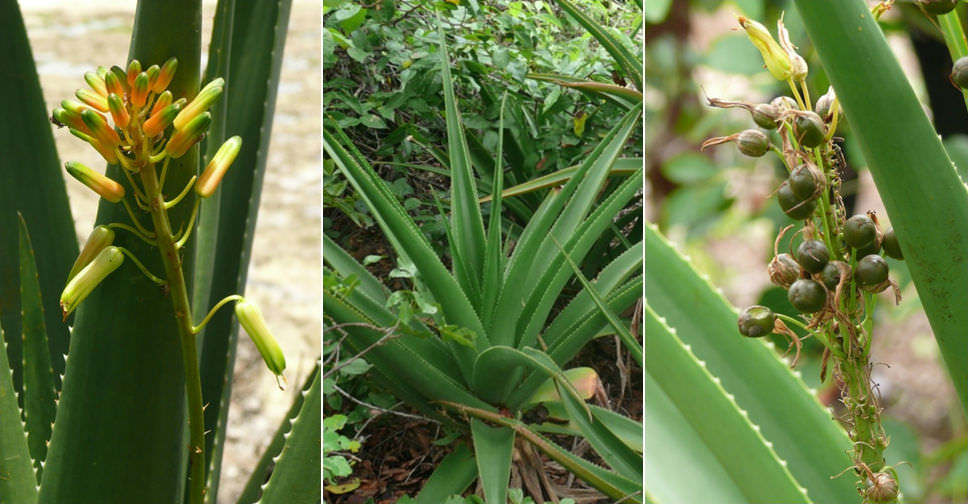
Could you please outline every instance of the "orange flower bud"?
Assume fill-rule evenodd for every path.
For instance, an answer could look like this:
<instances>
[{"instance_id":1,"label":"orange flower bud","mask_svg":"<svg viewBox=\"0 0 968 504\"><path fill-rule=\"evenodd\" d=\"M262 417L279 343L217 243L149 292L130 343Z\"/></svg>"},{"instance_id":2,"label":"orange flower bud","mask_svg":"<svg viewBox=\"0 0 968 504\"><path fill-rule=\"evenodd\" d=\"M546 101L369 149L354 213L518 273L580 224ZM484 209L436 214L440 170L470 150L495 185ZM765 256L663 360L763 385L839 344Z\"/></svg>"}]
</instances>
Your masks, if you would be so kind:
<instances>
[{"instance_id":1,"label":"orange flower bud","mask_svg":"<svg viewBox=\"0 0 968 504\"><path fill-rule=\"evenodd\" d=\"M126 83L126 76L123 78L119 77L118 72L124 75L123 70L116 66L114 66L104 77L105 82L108 92L118 95L119 97L123 97L127 88Z\"/></svg>"},{"instance_id":2,"label":"orange flower bud","mask_svg":"<svg viewBox=\"0 0 968 504\"><path fill-rule=\"evenodd\" d=\"M109 108L107 102L106 97L100 95L93 91L86 89L80 89L76 91L75 96L86 104L101 112L108 112Z\"/></svg>"},{"instance_id":3,"label":"orange flower bud","mask_svg":"<svg viewBox=\"0 0 968 504\"><path fill-rule=\"evenodd\" d=\"M113 148L121 145L121 139L115 130L110 126L102 115L92 110L88 109L81 112L81 118L90 130L93 136L103 143Z\"/></svg>"},{"instance_id":4,"label":"orange flower bud","mask_svg":"<svg viewBox=\"0 0 968 504\"><path fill-rule=\"evenodd\" d=\"M135 78L131 89L130 98L132 105L139 108L144 106L146 104L149 91L149 78L147 74L141 71Z\"/></svg>"},{"instance_id":5,"label":"orange flower bud","mask_svg":"<svg viewBox=\"0 0 968 504\"><path fill-rule=\"evenodd\" d=\"M159 93L167 88L173 77L177 68L177 58L172 57L163 64L157 79L152 86L152 92Z\"/></svg>"},{"instance_id":6,"label":"orange flower bud","mask_svg":"<svg viewBox=\"0 0 968 504\"><path fill-rule=\"evenodd\" d=\"M149 116L153 116L161 110L165 108L172 103L173 97L171 91L166 90L159 95L155 101L149 114Z\"/></svg>"},{"instance_id":7,"label":"orange flower bud","mask_svg":"<svg viewBox=\"0 0 968 504\"><path fill-rule=\"evenodd\" d=\"M74 162L67 162L65 165L66 170L77 180L98 194L103 198L113 203L119 202L125 196L125 190L120 184L106 176L80 163Z\"/></svg>"},{"instance_id":8,"label":"orange flower bud","mask_svg":"<svg viewBox=\"0 0 968 504\"><path fill-rule=\"evenodd\" d=\"M129 64L125 73L125 80L129 89L134 88L134 82L137 77L142 71L142 67L140 61L136 60L132 60Z\"/></svg>"},{"instance_id":9,"label":"orange flower bud","mask_svg":"<svg viewBox=\"0 0 968 504\"><path fill-rule=\"evenodd\" d=\"M165 147L165 153L172 158L176 158L180 157L192 146L200 140L207 130L211 122L211 113L205 112L184 125L184 129L177 129L168 142ZM181 111L176 119L181 116Z\"/></svg>"},{"instance_id":10,"label":"orange flower bud","mask_svg":"<svg viewBox=\"0 0 968 504\"><path fill-rule=\"evenodd\" d=\"M173 123L177 131L183 129L191 121L210 108L213 103L219 98L224 88L224 79L220 78L216 78L201 89L196 97L178 114Z\"/></svg>"},{"instance_id":11,"label":"orange flower bud","mask_svg":"<svg viewBox=\"0 0 968 504\"><path fill-rule=\"evenodd\" d=\"M96 73L92 72L86 72L84 76L85 81L89 84L92 89L100 95L106 97L108 93L107 90L104 79Z\"/></svg>"},{"instance_id":12,"label":"orange flower bud","mask_svg":"<svg viewBox=\"0 0 968 504\"><path fill-rule=\"evenodd\" d=\"M161 133L169 126L179 112L181 105L177 103L168 106L152 115L143 125L143 133L148 137L152 137Z\"/></svg>"},{"instance_id":13,"label":"orange flower bud","mask_svg":"<svg viewBox=\"0 0 968 504\"><path fill-rule=\"evenodd\" d=\"M107 98L110 111L113 120L116 126L122 129L126 128L130 120L130 117L123 101L116 93L110 93Z\"/></svg>"}]
</instances>

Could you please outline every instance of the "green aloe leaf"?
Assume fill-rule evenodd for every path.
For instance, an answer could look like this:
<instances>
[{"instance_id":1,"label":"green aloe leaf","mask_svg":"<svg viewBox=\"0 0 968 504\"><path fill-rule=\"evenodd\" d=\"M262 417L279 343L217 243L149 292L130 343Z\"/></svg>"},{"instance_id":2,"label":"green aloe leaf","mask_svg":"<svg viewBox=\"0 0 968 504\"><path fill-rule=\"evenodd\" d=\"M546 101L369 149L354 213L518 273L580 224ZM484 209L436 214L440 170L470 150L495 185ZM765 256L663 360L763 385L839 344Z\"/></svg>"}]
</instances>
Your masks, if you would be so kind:
<instances>
[{"instance_id":1,"label":"green aloe leaf","mask_svg":"<svg viewBox=\"0 0 968 504\"><path fill-rule=\"evenodd\" d=\"M304 392L305 396L298 415L294 420L284 446L276 461L272 474L265 486L260 502L267 504L312 503L319 502L321 498L321 408L320 374L317 367L310 388Z\"/></svg>"},{"instance_id":2,"label":"green aloe leaf","mask_svg":"<svg viewBox=\"0 0 968 504\"><path fill-rule=\"evenodd\" d=\"M643 90L643 70L642 61L604 28L589 17L576 5L567 0L556 0L559 5L571 16L579 22L609 53L615 60L621 70L628 76L639 91Z\"/></svg>"},{"instance_id":3,"label":"green aloe leaf","mask_svg":"<svg viewBox=\"0 0 968 504\"><path fill-rule=\"evenodd\" d=\"M43 303L35 261L35 255L25 223L21 216L19 220L20 238L20 266L24 368L24 388L23 392L24 416L29 437L30 454L35 463L38 481L42 472L42 462L46 457L47 447L56 410L55 399L56 393L44 318Z\"/></svg>"},{"instance_id":4,"label":"green aloe leaf","mask_svg":"<svg viewBox=\"0 0 968 504\"><path fill-rule=\"evenodd\" d=\"M21 419L16 392L13 387L12 372L7 359L5 332L0 327L0 340L3 344L0 354L0 453L4 454L0 459L0 474L5 475L0 480L0 499L4 502L32 504L37 500L36 476L29 451L26 427Z\"/></svg>"},{"instance_id":5,"label":"green aloe leaf","mask_svg":"<svg viewBox=\"0 0 968 504\"><path fill-rule=\"evenodd\" d=\"M476 479L478 474L474 455L466 444L460 444L442 460L415 499L416 504L437 504L443 502L451 495L460 494Z\"/></svg>"},{"instance_id":6,"label":"green aloe leaf","mask_svg":"<svg viewBox=\"0 0 968 504\"><path fill-rule=\"evenodd\" d=\"M778 456L789 464L789 468L814 502L850 503L861 501L849 478L830 479L852 463L846 453L851 443L843 430L800 380L775 353L773 349L759 341L741 337L736 326L737 312L651 225L645 229L646 283L647 302L656 315L666 320L663 325L674 329L676 335L735 400L772 445ZM677 450L651 449L647 467L665 468L704 463L699 459L707 456L695 451L685 451L694 441L683 433L684 439L663 441L662 446L682 446ZM656 401L646 408L645 428L657 427L647 438L667 440L664 433L677 429L678 421L662 412L676 410L671 406L682 399L667 391L662 395L655 395ZM649 362L650 357L661 363L665 354L652 346L652 334L646 327L646 393L653 389L649 379L653 372ZM674 481L657 477L656 482L661 481L674 486L687 480ZM723 436L731 436L731 432L717 427L715 432ZM668 419L667 424L649 420L654 413L657 419ZM691 490L700 487L691 476L689 483ZM717 473L709 472L708 479L714 479ZM701 475L705 484L706 472Z\"/></svg>"},{"instance_id":7,"label":"green aloe leaf","mask_svg":"<svg viewBox=\"0 0 968 504\"><path fill-rule=\"evenodd\" d=\"M45 104L21 13L16 0L1 0L0 5L0 47L5 48L5 77L0 79L0 114L8 120L0 122L0 196L0 321L8 334L21 335L21 310L18 249L18 211L31 229L40 288L44 298L44 323L48 330L49 353L52 357L56 386L59 391L69 339L69 327L62 322L58 303L59 295L78 249L62 171L55 147L48 117L50 113ZM18 336L8 341L8 355L14 374L13 379L15 390L22 391L22 344Z\"/></svg>"},{"instance_id":8,"label":"green aloe leaf","mask_svg":"<svg viewBox=\"0 0 968 504\"><path fill-rule=\"evenodd\" d=\"M964 411L968 414L968 334L968 266L968 191L958 175L877 24L872 18L865 2L832 0L801 1L796 4L849 121L855 138L861 148L886 209ZM859 62L877 72L857 72Z\"/></svg>"},{"instance_id":9,"label":"green aloe leaf","mask_svg":"<svg viewBox=\"0 0 968 504\"><path fill-rule=\"evenodd\" d=\"M184 371L180 344L170 298L155 284L147 279L129 260L102 282L78 309L70 347L70 364L67 368L44 470L39 501L43 503L92 503L115 502L168 503L180 501L184 493L187 455ZM201 4L196 0L142 0L137 7L129 58L137 59L146 67L176 56L180 64L170 87L176 97L196 95L199 87ZM198 150L194 148L169 166L166 190L175 195L198 169ZM165 271L157 250L129 233L117 233L116 245L125 246L153 272ZM101 200L96 223L131 222L121 206ZM174 227L186 226L191 212L192 197L168 211ZM183 268L190 283L192 272L193 241L187 243ZM125 180L118 166L109 166L108 173L116 180Z\"/></svg>"},{"instance_id":10,"label":"green aloe leaf","mask_svg":"<svg viewBox=\"0 0 968 504\"><path fill-rule=\"evenodd\" d=\"M767 443L761 432L705 366L647 304L645 318L645 331L648 336L649 351L646 355L646 381L659 398L669 398L669 409L664 408L654 412L646 409L646 437L664 440L658 435L673 428L696 435L696 441L687 446L679 445L670 453L651 450L647 455L650 469L646 474L646 483L662 502L685 503L695 502L697 487L715 498L709 502L734 503L814 502L794 478L787 466ZM698 456L690 459L703 465L673 466L668 460L693 453ZM683 467L693 468L687 478ZM699 474L703 481L694 481Z\"/></svg>"},{"instance_id":11,"label":"green aloe leaf","mask_svg":"<svg viewBox=\"0 0 968 504\"><path fill-rule=\"evenodd\" d=\"M215 149L227 138L238 134L243 140L243 146L230 172L220 184L218 204L206 202L201 215L202 223L217 219L217 226L200 227L198 238L201 265L212 261L210 283L206 292L196 291L194 311L206 311L214 303L228 295L244 293L267 160L277 93L292 0L272 2L221 2L216 14L211 51L218 56L210 60L209 75L225 72L226 86L222 104L226 127L209 137L208 150ZM207 405L205 412L205 427L214 434L206 437L206 455L211 472L209 476L207 500L214 502L217 493L225 431L238 331L232 310L220 310L211 320L201 336L202 398Z\"/></svg>"},{"instance_id":12,"label":"green aloe leaf","mask_svg":"<svg viewBox=\"0 0 968 504\"><path fill-rule=\"evenodd\" d=\"M480 420L475 418L470 421L471 432L475 450L475 459L477 463L477 470L485 498L485 502L502 504L507 501L507 493L512 462L512 454L515 438L514 431L505 427L490 427Z\"/></svg>"},{"instance_id":13,"label":"green aloe leaf","mask_svg":"<svg viewBox=\"0 0 968 504\"><path fill-rule=\"evenodd\" d=\"M500 194L504 197L510 197L524 194L561 185L570 180L577 170L579 166L572 166L532 179L528 181L503 190ZM643 166L643 158L618 158L614 163L607 176L628 176L633 174L639 167ZM485 196L480 199L481 204L492 200L492 196Z\"/></svg>"}]
</instances>

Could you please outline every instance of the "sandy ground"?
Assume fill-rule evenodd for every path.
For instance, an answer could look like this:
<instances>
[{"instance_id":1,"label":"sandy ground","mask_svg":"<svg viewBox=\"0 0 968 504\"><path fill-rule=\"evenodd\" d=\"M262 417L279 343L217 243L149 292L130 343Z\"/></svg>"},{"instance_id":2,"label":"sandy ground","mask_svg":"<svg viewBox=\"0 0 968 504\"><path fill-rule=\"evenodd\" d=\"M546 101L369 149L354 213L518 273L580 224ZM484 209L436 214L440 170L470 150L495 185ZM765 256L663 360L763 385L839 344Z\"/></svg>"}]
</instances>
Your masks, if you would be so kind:
<instances>
[{"instance_id":1,"label":"sandy ground","mask_svg":"<svg viewBox=\"0 0 968 504\"><path fill-rule=\"evenodd\" d=\"M280 393L250 339L240 337L219 495L219 503L235 502L253 467L289 407L295 393L320 354L320 218L321 214L320 139L320 7L318 2L297 0L292 7L261 207L256 228L246 296L258 303L287 356L289 388ZM136 2L33 0L21 3L48 110L83 86L83 73L99 66L125 63ZM85 240L92 227L96 210L96 196L68 176L67 185L79 240ZM70 159L94 166L104 166L98 154L64 130L53 131L62 162ZM203 56L206 51L214 2L206 1L203 16Z\"/></svg>"}]
</instances>

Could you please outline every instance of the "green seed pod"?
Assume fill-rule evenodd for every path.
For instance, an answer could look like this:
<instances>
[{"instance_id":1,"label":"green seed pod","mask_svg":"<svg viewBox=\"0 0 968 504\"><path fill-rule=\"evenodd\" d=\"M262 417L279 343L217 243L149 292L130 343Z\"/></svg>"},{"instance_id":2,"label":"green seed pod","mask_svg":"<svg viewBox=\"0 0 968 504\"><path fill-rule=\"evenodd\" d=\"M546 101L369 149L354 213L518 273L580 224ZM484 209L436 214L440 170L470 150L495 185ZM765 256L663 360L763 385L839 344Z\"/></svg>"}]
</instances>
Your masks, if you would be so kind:
<instances>
[{"instance_id":1,"label":"green seed pod","mask_svg":"<svg viewBox=\"0 0 968 504\"><path fill-rule=\"evenodd\" d=\"M751 110L751 114L754 121L758 126L769 130L776 129L778 124L780 113L779 109L774 104L763 103L754 106Z\"/></svg>"},{"instance_id":2,"label":"green seed pod","mask_svg":"<svg viewBox=\"0 0 968 504\"><path fill-rule=\"evenodd\" d=\"M812 164L808 163L803 163L793 170L789 178L790 188L795 196L803 200L814 197L818 192L818 188L823 188L824 184L824 178L822 173Z\"/></svg>"},{"instance_id":3,"label":"green seed pod","mask_svg":"<svg viewBox=\"0 0 968 504\"><path fill-rule=\"evenodd\" d=\"M890 227L884 234L882 244L883 250L888 256L899 260L903 259L903 255L896 237L893 227Z\"/></svg>"},{"instance_id":4,"label":"green seed pod","mask_svg":"<svg viewBox=\"0 0 968 504\"><path fill-rule=\"evenodd\" d=\"M933 15L940 15L945 14L953 10L957 4L957 0L919 0L919 4L923 7L926 12Z\"/></svg>"},{"instance_id":5,"label":"green seed pod","mask_svg":"<svg viewBox=\"0 0 968 504\"><path fill-rule=\"evenodd\" d=\"M810 273L820 273L829 261L829 252L827 247L822 241L816 240L806 240L799 245L796 254L797 261L803 269Z\"/></svg>"},{"instance_id":6,"label":"green seed pod","mask_svg":"<svg viewBox=\"0 0 968 504\"><path fill-rule=\"evenodd\" d=\"M736 138L735 142L740 152L751 157L761 157L769 150L770 144L768 137L761 131L753 129L748 129L741 132Z\"/></svg>"},{"instance_id":7,"label":"green seed pod","mask_svg":"<svg viewBox=\"0 0 968 504\"><path fill-rule=\"evenodd\" d=\"M799 279L792 285L788 291L788 298L792 305L799 311L803 313L814 313L823 309L826 303L826 292L821 284L811 279Z\"/></svg>"},{"instance_id":8,"label":"green seed pod","mask_svg":"<svg viewBox=\"0 0 968 504\"><path fill-rule=\"evenodd\" d=\"M825 129L823 121L820 116L811 111L806 111L797 116L794 124L795 134L802 146L810 148L818 147L823 143L825 134Z\"/></svg>"},{"instance_id":9,"label":"green seed pod","mask_svg":"<svg viewBox=\"0 0 968 504\"><path fill-rule=\"evenodd\" d=\"M773 332L776 316L774 312L765 306L755 305L747 308L741 313L738 319L738 327L739 331L743 336L750 337L761 337L769 334Z\"/></svg>"},{"instance_id":10,"label":"green seed pod","mask_svg":"<svg viewBox=\"0 0 968 504\"><path fill-rule=\"evenodd\" d=\"M885 283L888 279L889 267L886 261L880 255L874 254L864 256L859 260L854 270L854 279L861 288L870 292L879 292L885 288Z\"/></svg>"},{"instance_id":11,"label":"green seed pod","mask_svg":"<svg viewBox=\"0 0 968 504\"><path fill-rule=\"evenodd\" d=\"M841 261L832 261L827 264L820 273L820 278L822 282L827 288L829 290L835 290L841 279L841 270L840 265L847 265Z\"/></svg>"},{"instance_id":12,"label":"green seed pod","mask_svg":"<svg viewBox=\"0 0 968 504\"><path fill-rule=\"evenodd\" d=\"M968 88L968 56L963 56L954 62L950 76L952 82L959 87L963 89Z\"/></svg>"},{"instance_id":13,"label":"green seed pod","mask_svg":"<svg viewBox=\"0 0 968 504\"><path fill-rule=\"evenodd\" d=\"M800 277L801 267L790 254L782 253L773 258L768 266L768 273L772 282L784 288L788 288Z\"/></svg>"},{"instance_id":14,"label":"green seed pod","mask_svg":"<svg viewBox=\"0 0 968 504\"><path fill-rule=\"evenodd\" d=\"M790 186L788 181L784 181L781 185L777 192L777 198L781 208L789 217L795 220L804 220L811 216L817 205L816 199L802 199L795 196Z\"/></svg>"},{"instance_id":15,"label":"green seed pod","mask_svg":"<svg viewBox=\"0 0 968 504\"><path fill-rule=\"evenodd\" d=\"M877 227L871 218L866 215L858 214L847 219L844 227L843 234L845 242L850 246L856 249L865 249L875 243L877 236Z\"/></svg>"},{"instance_id":16,"label":"green seed pod","mask_svg":"<svg viewBox=\"0 0 968 504\"><path fill-rule=\"evenodd\" d=\"M236 303L235 308L236 316L240 324L253 341L270 371L277 376L281 376L286 367L284 354L266 325L263 316L257 306L244 299Z\"/></svg>"}]
</instances>

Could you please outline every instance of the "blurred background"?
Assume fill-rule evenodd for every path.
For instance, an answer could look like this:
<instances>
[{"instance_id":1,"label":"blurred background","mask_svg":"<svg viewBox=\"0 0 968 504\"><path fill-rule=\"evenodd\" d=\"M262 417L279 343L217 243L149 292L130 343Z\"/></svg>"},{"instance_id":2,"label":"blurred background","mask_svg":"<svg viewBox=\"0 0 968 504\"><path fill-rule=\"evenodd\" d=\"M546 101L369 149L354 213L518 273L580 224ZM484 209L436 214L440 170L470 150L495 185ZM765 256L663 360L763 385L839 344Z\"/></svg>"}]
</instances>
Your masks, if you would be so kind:
<instances>
[{"instance_id":1,"label":"blurred background","mask_svg":"<svg viewBox=\"0 0 968 504\"><path fill-rule=\"evenodd\" d=\"M699 0L675 1L646 1L646 217L679 247L737 308L759 303L793 316L795 312L782 289L771 284L766 270L778 231L792 222L780 209L773 194L787 172L774 153L755 159L741 155L731 143L699 151L702 141L756 127L745 109L715 109L706 104L709 97L758 104L789 93L789 88L766 72L760 55L736 21L739 14L759 21L773 33L781 13L793 41L808 64L810 93L814 100L827 91L828 81L792 2L783 0ZM872 377L882 398L884 425L892 441L887 453L888 465L908 460L914 466L898 466L906 502L968 503L968 440L965 421L904 262L889 259L892 277L899 282L904 300L896 307L889 291L881 294L875 315ZM898 2L879 19L910 81L965 179L968 147L968 117L960 93L946 80L952 64L938 31L912 1ZM848 116L836 133L843 138L848 170L842 187L848 216L874 210L886 231L889 222L858 146L852 144ZM832 379L819 383L821 344L808 339L799 367L807 384L818 391L819 399L836 411L838 392ZM778 252L789 252L786 239Z\"/></svg>"},{"instance_id":2,"label":"blurred background","mask_svg":"<svg viewBox=\"0 0 968 504\"><path fill-rule=\"evenodd\" d=\"M320 228L321 224L320 117L320 3L308 0L293 1L263 191L245 295L259 305L286 355L289 387L281 392L251 341L244 334L239 337L219 496L219 503L235 502L249 476L248 472L264 450L320 354ZM83 74L98 67L126 63L136 2L99 0L35 0L20 2L48 110L84 86ZM78 238L83 245L93 226L98 197L64 173ZM96 168L105 164L95 151L63 129L53 129L61 163L72 159ZM215 1L203 2L202 65L204 69Z\"/></svg>"}]
</instances>

